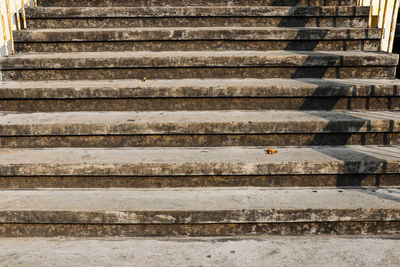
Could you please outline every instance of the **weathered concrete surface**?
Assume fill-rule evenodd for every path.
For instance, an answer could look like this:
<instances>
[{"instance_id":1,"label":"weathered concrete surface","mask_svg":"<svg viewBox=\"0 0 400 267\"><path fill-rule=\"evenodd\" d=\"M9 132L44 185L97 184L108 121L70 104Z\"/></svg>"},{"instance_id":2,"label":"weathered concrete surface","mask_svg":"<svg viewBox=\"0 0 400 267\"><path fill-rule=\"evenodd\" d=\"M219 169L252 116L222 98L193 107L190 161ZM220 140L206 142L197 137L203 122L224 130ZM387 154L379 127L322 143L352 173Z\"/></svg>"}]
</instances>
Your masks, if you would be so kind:
<instances>
[{"instance_id":1,"label":"weathered concrete surface","mask_svg":"<svg viewBox=\"0 0 400 267\"><path fill-rule=\"evenodd\" d=\"M4 70L12 70L25 69L29 70L42 69L72 69L131 68L144 68L155 67L159 68L196 67L233 67L237 68L242 67L338 67L352 66L357 67L380 66L397 66L400 57L396 54L388 54L368 52L347 52L339 51L322 52L300 51L194 51L129 52L94 52L44 53L18 54L11 57L4 57L0 59L0 68Z\"/></svg>"},{"instance_id":2,"label":"weathered concrete surface","mask_svg":"<svg viewBox=\"0 0 400 267\"><path fill-rule=\"evenodd\" d=\"M400 132L400 112L378 111L277 111L273 110L253 111L207 111L147 112L71 112L59 113L55 112L47 113L0 113L0 136L66 135L108 135L163 134L167 135L178 134L246 134L289 133L323 133Z\"/></svg>"},{"instance_id":3,"label":"weathered concrete surface","mask_svg":"<svg viewBox=\"0 0 400 267\"><path fill-rule=\"evenodd\" d=\"M212 6L208 7L204 6L178 7L180 6L168 7L159 7L150 6L148 7L98 7L94 8L90 7L50 7L28 8L26 11L27 18L93 18L106 17L110 18L123 17L186 17L190 16L199 17L208 17L219 16L228 17L232 16L241 17L283 17L288 16L311 17L329 16L333 17L348 16L369 16L369 7L339 6L320 6L303 7L283 6Z\"/></svg>"},{"instance_id":4,"label":"weathered concrete surface","mask_svg":"<svg viewBox=\"0 0 400 267\"><path fill-rule=\"evenodd\" d=\"M115 64L119 65L118 58L110 59L112 64L107 67L100 63L93 60L86 66L91 67L101 66L101 68L81 68L59 69L60 65L51 65L58 68L48 69L43 69L34 62L48 64L46 61L31 59L33 60L16 59L22 66L35 68L37 69L18 69L2 70L2 77L4 81L14 80L23 81L50 80L99 80L122 79L142 79L145 77L152 79L203 79L216 78L220 79L271 78L329 78L344 79L356 77L360 79L394 79L397 66L365 66L367 67L353 66L293 66L288 67L282 66L267 66L263 65L255 66L223 66L224 62L222 57L218 59L222 62L217 61L212 64L222 64L219 66L173 66L169 60L165 58L165 66L161 68L157 66L158 60L152 61L153 67L134 67L116 68L110 66ZM85 65L85 59L72 60L62 59L63 63L71 66L76 63ZM323 63L329 63L336 64L340 57L331 59L332 63L322 59ZM129 65L135 60L126 58L124 62ZM15 62L12 61L6 62L12 69ZM241 63L238 57L236 64L241 65ZM353 59L359 63L365 61ZM202 62L196 61L196 65Z\"/></svg>"},{"instance_id":5,"label":"weathered concrete surface","mask_svg":"<svg viewBox=\"0 0 400 267\"><path fill-rule=\"evenodd\" d=\"M234 40L221 39L223 40L194 40L184 41L176 40L158 41L154 40L146 41L116 41L86 42L15 42L16 53L48 52L90 52L113 51L206 51L237 50L267 51L265 50L291 50L296 49L304 51L365 51L376 52L380 49L380 39L330 40L308 40L304 41L300 40Z\"/></svg>"},{"instance_id":6,"label":"weathered concrete surface","mask_svg":"<svg viewBox=\"0 0 400 267\"><path fill-rule=\"evenodd\" d=\"M212 27L176 28L172 27L150 28L125 28L69 29L46 29L17 31L14 35L16 42L54 42L111 41L144 41L155 40L159 41L168 40L178 40L182 41L189 40L254 40L324 40L363 39L380 39L381 30L374 28L326 28L322 27L316 28L255 27Z\"/></svg>"},{"instance_id":7,"label":"weathered concrete surface","mask_svg":"<svg viewBox=\"0 0 400 267\"><path fill-rule=\"evenodd\" d=\"M157 176L192 175L257 175L300 174L336 174L379 173L398 173L400 161L400 148L396 146L313 146L309 147L278 147L279 153L272 155L268 155L265 147L230 147L208 148L110 148L59 148L37 149L0 149L0 176L36 176L51 175L55 176L64 175L93 176L116 175Z\"/></svg>"},{"instance_id":8,"label":"weathered concrete surface","mask_svg":"<svg viewBox=\"0 0 400 267\"><path fill-rule=\"evenodd\" d=\"M258 223L290 223L325 222L395 222L400 220L400 190L395 188L367 189L289 189L251 188L198 188L168 189L120 189L98 190L44 190L26 191L22 190L14 191L0 191L0 223L57 224L163 224Z\"/></svg>"},{"instance_id":9,"label":"weathered concrete surface","mask_svg":"<svg viewBox=\"0 0 400 267\"><path fill-rule=\"evenodd\" d=\"M348 110L363 110L386 111L391 110L396 111L400 110L400 97L383 96L381 97L312 97L311 99L307 97L189 97L179 98L175 97L157 98L83 98L51 99L30 99L26 98L16 99L0 99L0 111L13 112L67 112L90 111L100 112L115 111L183 111L238 110Z\"/></svg>"},{"instance_id":10,"label":"weathered concrete surface","mask_svg":"<svg viewBox=\"0 0 400 267\"><path fill-rule=\"evenodd\" d=\"M148 79L145 83L140 80L114 80L44 81L6 81L0 82L0 110L18 112L89 111L152 111L207 110L314 110L346 110L350 109L363 110L400 110L400 90L397 89L400 84L399 80L323 79L194 79L172 80L156 80Z\"/></svg>"},{"instance_id":11,"label":"weathered concrete surface","mask_svg":"<svg viewBox=\"0 0 400 267\"><path fill-rule=\"evenodd\" d=\"M105 237L157 237L176 236L185 237L189 236L194 237L210 237L248 235L254 236L263 235L297 236L312 235L377 235L381 236L384 235L399 236L400 230L400 221L391 221L387 222L383 221L347 221L343 222L331 222L263 223L244 223L232 224L222 223L200 224L28 224L22 223L0 224L0 237Z\"/></svg>"},{"instance_id":12,"label":"weathered concrete surface","mask_svg":"<svg viewBox=\"0 0 400 267\"><path fill-rule=\"evenodd\" d=\"M360 174L334 175L286 175L244 176L234 175L228 176L224 175L208 176L150 176L146 177L142 176L6 176L8 177L0 176L0 188L9 190L16 189L59 188L77 188L81 189L86 188L146 188L157 188L176 187L180 188L191 187L240 187L245 186L281 188L286 187L381 187L379 186L394 187L400 185L400 179L398 174Z\"/></svg>"},{"instance_id":13,"label":"weathered concrete surface","mask_svg":"<svg viewBox=\"0 0 400 267\"><path fill-rule=\"evenodd\" d=\"M244 6L336 6L340 5L345 6L351 6L355 4L353 0L282 0L278 1L274 0L156 0L140 0L135 1L117 0L88 0L83 2L79 0L72 0L68 1L62 0L39 0L37 5L44 7L87 7L91 6L96 7L109 7L113 6L117 7L126 6L126 7L133 6L189 6Z\"/></svg>"},{"instance_id":14,"label":"weathered concrete surface","mask_svg":"<svg viewBox=\"0 0 400 267\"><path fill-rule=\"evenodd\" d=\"M28 28L35 29L42 28L55 28L59 29L66 28L108 28L131 27L215 27L238 26L253 27L257 26L262 27L299 27L300 25L304 27L368 27L368 16L363 16L321 17L300 17L296 16L280 17L214 17L210 16L190 17L168 17L161 16L157 17L116 17L98 18L92 17L88 18L84 17L78 18L32 18L27 20Z\"/></svg>"},{"instance_id":15,"label":"weathered concrete surface","mask_svg":"<svg viewBox=\"0 0 400 267\"><path fill-rule=\"evenodd\" d=\"M362 267L389 266L400 266L400 254L399 239L391 237L328 237L324 236L302 237L260 237L212 238L161 238L153 239L145 238L12 238L1 238L0 243L0 264L7 266L70 266L72 261L77 266L211 266L302 266L306 267L313 266L358 266Z\"/></svg>"},{"instance_id":16,"label":"weathered concrete surface","mask_svg":"<svg viewBox=\"0 0 400 267\"><path fill-rule=\"evenodd\" d=\"M55 135L7 136L1 136L0 141L0 147L5 148L40 148L63 147L95 147L102 148L125 147L223 147L260 146L264 147L271 146L316 146L323 145L332 146L355 145L372 145L389 146L400 145L400 133L382 132L378 133L372 132L349 133L345 132L340 133L336 132L322 132L318 133L290 133L284 134L280 133L242 134L177 134L147 134L143 135L136 134L114 135Z\"/></svg>"},{"instance_id":17,"label":"weathered concrete surface","mask_svg":"<svg viewBox=\"0 0 400 267\"><path fill-rule=\"evenodd\" d=\"M355 97L400 97L400 80L390 79L314 79L307 78L303 79L192 79L170 80L156 80L148 79L145 83L138 79L134 80L91 80L33 81L0 81L0 99L67 99L82 98L86 99L111 98L178 98L201 97L336 97L340 96Z\"/></svg>"}]
</instances>

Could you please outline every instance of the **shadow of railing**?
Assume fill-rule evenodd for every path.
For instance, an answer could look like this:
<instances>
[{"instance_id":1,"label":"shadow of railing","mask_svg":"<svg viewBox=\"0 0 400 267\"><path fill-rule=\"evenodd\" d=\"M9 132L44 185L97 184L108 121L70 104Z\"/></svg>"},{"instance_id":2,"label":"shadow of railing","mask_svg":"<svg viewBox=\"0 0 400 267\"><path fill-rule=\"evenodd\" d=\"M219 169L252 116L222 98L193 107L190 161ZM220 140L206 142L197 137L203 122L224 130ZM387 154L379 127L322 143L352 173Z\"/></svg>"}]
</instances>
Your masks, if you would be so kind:
<instances>
[{"instance_id":1,"label":"shadow of railing","mask_svg":"<svg viewBox=\"0 0 400 267\"><path fill-rule=\"evenodd\" d=\"M381 175L386 173L388 162L382 157L374 156L354 147L347 147L345 155L340 153L332 153L333 150L325 149L315 145L323 145L326 137L325 133L334 128L336 123L327 114L322 112L318 116L328 121L324 129L320 132L315 134L313 138L310 142L310 147L318 152L340 161L344 163L344 175L338 174L336 184L337 187L352 190L348 187L362 187L365 179L372 174L375 175L375 187L381 187ZM344 90L343 95L349 95L353 89L354 85L349 83L342 79L339 69L343 64L343 57L328 51L315 51L319 41L313 41L310 45L315 47L310 49L315 54L328 56L331 63L327 66L311 68L315 59L309 56L302 62L302 66L298 66L291 77L295 79L302 78L307 78L324 79L329 68L330 68L339 62L339 66L335 66L336 70L335 84L340 86ZM342 137L342 146L347 145L351 137L355 133L359 133L363 127L367 126L367 130L371 128L371 120L365 119L361 119L348 113L342 112L343 119L354 121L352 133L345 133ZM311 106L315 106L311 102L321 95L321 90L327 90L326 86L320 87L319 83L315 81L316 88L312 96L307 98L303 103L300 110L306 110ZM289 50L293 53L305 55L309 55L310 51L299 51L293 44L289 44L284 50ZM400 202L400 198L380 193L380 197ZM338 100L330 102L325 110L333 110L336 105ZM308 19L301 19L297 27L305 27L308 23ZM286 27L288 23L287 19L283 18L277 27ZM374 150L377 154L380 153L385 154L385 149L376 147ZM357 163L361 166L355 166L355 161L349 160L349 156L361 160ZM394 121L391 120L388 132L393 132ZM321 34L320 39L323 40L328 31L321 30ZM316 15L321 13L321 7L317 7L313 10ZM355 175L355 180L349 182L348 175ZM386 136L384 145L387 145L388 141ZM363 164L368 164L368 168L363 168ZM362 172L363 169L369 170L367 173ZM311 79L307 83L314 83ZM336 15L338 15L338 9L336 9ZM313 116L317 115L314 111ZM295 38L299 39L300 35ZM298 34L302 34L300 30ZM347 109L351 109L351 105ZM362 143L359 145L366 145Z\"/></svg>"}]
</instances>

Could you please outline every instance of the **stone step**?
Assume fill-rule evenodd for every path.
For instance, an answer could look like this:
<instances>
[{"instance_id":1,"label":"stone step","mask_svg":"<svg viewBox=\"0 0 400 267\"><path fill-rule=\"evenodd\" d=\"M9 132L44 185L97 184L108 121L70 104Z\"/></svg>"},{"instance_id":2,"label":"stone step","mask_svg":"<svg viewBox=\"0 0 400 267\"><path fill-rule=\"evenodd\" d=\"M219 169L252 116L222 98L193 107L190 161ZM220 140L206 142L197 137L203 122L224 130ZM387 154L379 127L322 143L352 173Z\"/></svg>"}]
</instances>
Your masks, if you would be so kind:
<instances>
[{"instance_id":1,"label":"stone step","mask_svg":"<svg viewBox=\"0 0 400 267\"><path fill-rule=\"evenodd\" d=\"M0 176L146 176L180 176L203 175L301 175L310 174L314 175L335 174L398 174L398 168L400 160L399 154L400 148L395 146L310 146L308 147L278 147L278 153L272 155L268 154L265 147L226 147L210 148L202 147L194 148L174 147L162 148L158 147L146 148L27 148L10 149L6 148L0 149Z\"/></svg>"},{"instance_id":2,"label":"stone step","mask_svg":"<svg viewBox=\"0 0 400 267\"><path fill-rule=\"evenodd\" d=\"M175 7L149 6L147 7L99 7L95 8L85 7L43 7L27 9L26 13L28 28L107 28L130 27L214 27L218 26L223 27L229 26L266 27L368 27L369 7L344 6L336 7L332 6L312 7L274 6L219 6Z\"/></svg>"},{"instance_id":3,"label":"stone step","mask_svg":"<svg viewBox=\"0 0 400 267\"><path fill-rule=\"evenodd\" d=\"M113 0L88 0L84 1L76 0L38 0L38 5L44 7L122 7L132 7L155 6L350 6L355 4L355 0L278 0L214 0L143 0L139 1Z\"/></svg>"},{"instance_id":4,"label":"stone step","mask_svg":"<svg viewBox=\"0 0 400 267\"><path fill-rule=\"evenodd\" d=\"M96 8L86 7L49 7L29 8L26 10L28 18L97 18L101 17L106 18L115 18L119 17L123 18L130 17L155 17L159 16L170 17L185 17L190 16L213 17L229 17L233 16L242 17L258 17L262 16L277 17L291 16L308 17L319 17L328 16L332 17L351 16L369 16L369 7L341 6L324 6L320 7L316 6L301 7L291 6L194 6L190 7L182 6L164 7L160 6L152 7L100 7Z\"/></svg>"},{"instance_id":5,"label":"stone step","mask_svg":"<svg viewBox=\"0 0 400 267\"><path fill-rule=\"evenodd\" d=\"M27 266L40 266L44 264L51 266L70 266L72 261L78 266L124 266L128 265L145 266L302 266L365 266L369 267L378 266L400 266L400 260L400 238L396 236L367 236L363 235L351 236L267 236L206 237L174 237L152 238L115 237L103 238L21 238L0 238L0 255L3 263L8 266L20 265Z\"/></svg>"},{"instance_id":6,"label":"stone step","mask_svg":"<svg viewBox=\"0 0 400 267\"><path fill-rule=\"evenodd\" d=\"M400 112L344 111L198 111L162 112L94 112L38 113L3 113L0 119L1 147L88 147L153 146L171 147L250 146L285 146L328 145L400 145Z\"/></svg>"},{"instance_id":7,"label":"stone step","mask_svg":"<svg viewBox=\"0 0 400 267\"><path fill-rule=\"evenodd\" d=\"M283 189L257 188L224 188L153 189L71 190L6 190L0 191L0 237L31 237L40 236L44 237L65 236L83 237L126 236L219 236L267 234L281 235L324 234L342 235L391 234L396 236L400 234L400 203L397 198L400 190L395 188L365 189L350 188L346 189Z\"/></svg>"},{"instance_id":8,"label":"stone step","mask_svg":"<svg viewBox=\"0 0 400 267\"><path fill-rule=\"evenodd\" d=\"M311 147L273 147L278 149L278 154L268 155L265 147L175 148L90 148L0 149L1 159L0 189L71 188L148 188L171 187L233 187L244 186L267 187L354 187L399 186L398 164L399 166L398 147L367 146Z\"/></svg>"},{"instance_id":9,"label":"stone step","mask_svg":"<svg viewBox=\"0 0 400 267\"><path fill-rule=\"evenodd\" d=\"M399 55L368 52L339 52L335 51L323 52L297 51L175 51L153 52L126 52L86 52L18 54L13 56L0 59L0 65L3 80L77 80L88 79L92 80L103 79L141 79L145 77L152 79L212 78L354 78L394 78Z\"/></svg>"},{"instance_id":10,"label":"stone step","mask_svg":"<svg viewBox=\"0 0 400 267\"><path fill-rule=\"evenodd\" d=\"M14 37L17 52L74 52L127 51L166 51L176 50L180 51L197 50L310 50L379 51L380 43L380 29L368 28L300 28L256 27L225 27L167 28L92 28L27 30L15 32Z\"/></svg>"},{"instance_id":11,"label":"stone step","mask_svg":"<svg viewBox=\"0 0 400 267\"><path fill-rule=\"evenodd\" d=\"M399 80L337 79L191 79L181 80L148 80L144 82L137 80L121 80L35 81L10 81L0 82L0 111L37 112L70 111L168 111L191 110L267 110L271 109L282 110L330 110L334 109L379 110L400 110L400 101Z\"/></svg>"}]
</instances>

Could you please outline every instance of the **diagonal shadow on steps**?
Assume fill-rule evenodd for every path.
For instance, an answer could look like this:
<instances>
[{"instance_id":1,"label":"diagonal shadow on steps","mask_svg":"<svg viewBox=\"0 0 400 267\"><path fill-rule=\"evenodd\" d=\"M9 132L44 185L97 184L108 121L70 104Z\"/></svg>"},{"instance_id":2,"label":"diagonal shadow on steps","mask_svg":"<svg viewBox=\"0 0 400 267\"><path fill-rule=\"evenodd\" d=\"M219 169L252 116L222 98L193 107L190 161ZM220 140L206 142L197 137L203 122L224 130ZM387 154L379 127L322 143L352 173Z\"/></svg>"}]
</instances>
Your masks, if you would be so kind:
<instances>
[{"instance_id":1,"label":"diagonal shadow on steps","mask_svg":"<svg viewBox=\"0 0 400 267\"><path fill-rule=\"evenodd\" d=\"M355 158L361 158L366 162L373 164L369 166L372 173L382 167L383 173L387 164L385 160L369 155L367 155L362 151L349 147L349 151L353 154ZM315 115L327 120L329 120L322 133L316 133L310 143L311 146L320 146L324 144L325 137L323 132L328 131L335 128L335 122L331 120L329 114L323 113L317 113L313 112L312 115ZM343 120L349 120L358 122L353 125L354 133L360 132L361 128L365 126L367 127L367 131L371 131L371 120L361 119L348 113L341 113ZM329 154L329 150L322 150L317 147L312 147L317 151L342 161L346 161L347 155L333 154ZM388 120L388 132L384 133L383 145L389 145L388 134L394 130L394 120ZM366 179L369 174L358 174L356 180L352 181L351 186L362 186L363 179ZM311 114L311 111L306 111L309 106L311 106L311 102L316 101L316 99L312 96L304 101L302 106L300 109L307 113ZM344 176L339 176L337 180L337 187L348 186L348 179ZM340 84L347 89L349 94L351 94L351 90L353 90L353 86L339 79L334 83ZM352 133L342 135L342 145L346 145L351 137ZM328 110L333 110L337 103L334 100L324 106ZM327 88L317 88L315 90L313 95L321 95L321 90L327 90ZM375 186L380 186L380 176L378 173L376 176ZM376 154L380 153L384 154L383 148L377 148ZM361 141L361 145L365 145L365 135ZM348 108L351 109L351 103ZM324 78L322 74L320 78ZM368 106L365 108L368 110ZM399 156L400 158L400 151Z\"/></svg>"},{"instance_id":2,"label":"diagonal shadow on steps","mask_svg":"<svg viewBox=\"0 0 400 267\"><path fill-rule=\"evenodd\" d=\"M351 181L344 175L338 175L336 186L348 188L348 186L361 187L365 178L371 174L375 174L375 187L381 186L380 178L382 174L376 173L379 169L383 174L386 171L388 162L384 159L372 156L359 149L352 147L348 147L349 152L353 157L363 159L360 163L359 170L361 170L362 164L369 163L368 168L371 173L353 173L356 178ZM320 117L329 121L324 130L320 133L316 133L313 139L310 143L312 149L343 162L348 162L348 156L337 153L333 153L328 149L323 149L317 145L324 145L323 141L325 137L323 132L333 129L335 123L329 117L323 116L327 114L320 113ZM308 76L299 66L290 78L310 78L323 79L328 71L327 67L317 68ZM301 110L306 110L310 107L317 96L321 95L322 90L327 90L327 88L319 86L316 82L317 87L314 92L313 96L307 98L303 103ZM355 127L354 132L359 132L365 124L369 129L371 125L371 120L360 120L360 118L344 113L345 119L360 121ZM336 84L340 84L346 91L346 95L356 92L351 84L347 83L340 78L339 67L336 67ZM333 59L336 62L343 63L343 57L326 51L321 52L313 52L315 53L326 55ZM289 44L285 50L291 50L291 52L304 55L309 55L309 52L301 51L297 50L295 46ZM385 198L400 202L400 198L380 193L379 197ZM332 101L326 106L326 110L333 110L338 100ZM343 138L341 145L346 145L351 137L351 132ZM307 66L314 60L307 56L302 66ZM284 17L278 27L285 27L288 23ZM389 132L393 131L394 120L389 121ZM380 153L385 154L386 151L382 148L375 148L376 153ZM348 163L343 168L350 170L355 168ZM301 20L302 24L297 27L305 27L307 24L307 20ZM384 145L388 145L387 133L384 139ZM326 34L327 31L322 31L321 41ZM349 97L348 109L351 109L351 102ZM319 42L313 42L314 50ZM314 13L319 12L320 8L316 7ZM366 103L366 110L370 109L367 101ZM389 103L389 111L392 105ZM365 145L365 141L359 145ZM338 16L338 8L336 12ZM400 158L400 150L398 153ZM275 2L278 4L278 0ZM300 37L298 35L296 39ZM372 89L374 88L372 84Z\"/></svg>"},{"instance_id":3,"label":"diagonal shadow on steps","mask_svg":"<svg viewBox=\"0 0 400 267\"><path fill-rule=\"evenodd\" d=\"M319 152L342 161L346 162L347 155L341 155L336 153L332 154L329 154L329 150L323 150L316 147L318 146L324 145L324 139L325 137L323 132L328 131L335 128L335 122L330 118L329 114L323 113L314 113L311 115L315 115L327 120L329 120L322 133L316 133L310 143L311 146L317 146L312 148ZM381 167L384 174L387 163L386 161L380 158L365 154L364 152L348 146L349 151L353 154L355 158L360 158L366 162L370 162L369 168L372 175ZM371 128L371 121L367 119L363 120L348 113L341 113L343 120L349 120L358 122L353 125L354 133L360 132L361 128L366 126L368 132ZM389 145L388 134L394 130L394 120L388 120L388 132L385 133L383 141L385 145ZM362 186L363 179L366 179L369 174L357 174L357 179L351 182L350 186ZM310 102L316 101L312 95L304 101L302 106L300 109L307 113L311 114L311 111L306 111L309 106L312 106ZM348 178L343 175L338 177L337 182L337 187L345 186L349 186ZM341 85L349 91L345 93L350 94L353 86L342 80L338 76L338 80L334 82ZM352 133L343 135L341 145L346 145L351 137ZM332 101L324 107L328 110L333 110L336 104L336 101ZM319 88L317 87L313 95L320 95L322 90L327 90L327 88ZM376 174L375 186L380 186L380 175ZM384 154L383 148L380 148L375 152ZM365 139L363 139L360 145L365 145ZM294 51L294 53L303 53L300 51ZM324 78L323 72L319 78ZM339 56L337 60L342 60ZM328 52L324 52L322 53L329 54ZM293 76L296 77L296 72ZM307 58L305 63L307 65ZM350 105L349 109L351 109Z\"/></svg>"}]
</instances>

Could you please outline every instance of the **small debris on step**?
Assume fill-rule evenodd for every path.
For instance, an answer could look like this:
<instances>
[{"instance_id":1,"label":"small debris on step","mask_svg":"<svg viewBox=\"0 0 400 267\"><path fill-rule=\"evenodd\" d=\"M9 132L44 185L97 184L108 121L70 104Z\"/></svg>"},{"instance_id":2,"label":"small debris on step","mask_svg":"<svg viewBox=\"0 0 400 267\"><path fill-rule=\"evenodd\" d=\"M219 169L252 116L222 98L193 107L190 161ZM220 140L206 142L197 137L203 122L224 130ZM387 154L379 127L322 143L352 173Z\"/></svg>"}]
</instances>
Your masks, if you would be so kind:
<instances>
[{"instance_id":1,"label":"small debris on step","mask_svg":"<svg viewBox=\"0 0 400 267\"><path fill-rule=\"evenodd\" d=\"M278 152L277 150L271 148L267 148L267 153L270 154L274 154Z\"/></svg>"}]
</instances>

